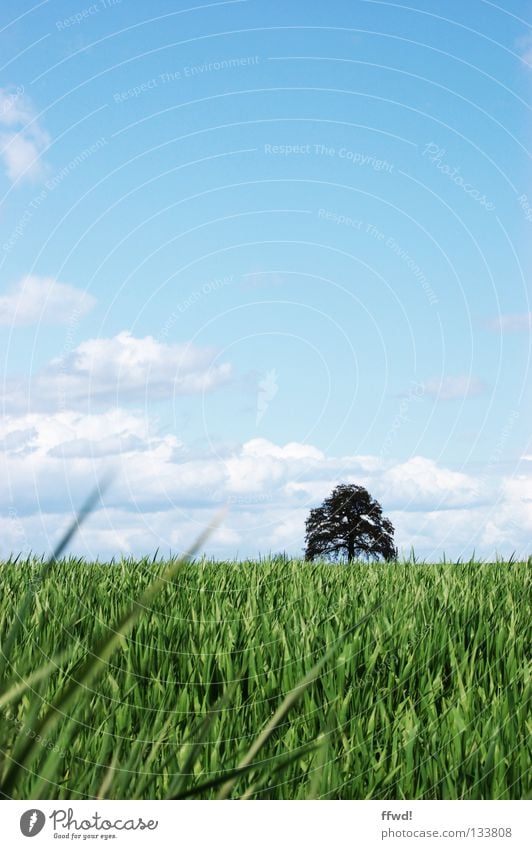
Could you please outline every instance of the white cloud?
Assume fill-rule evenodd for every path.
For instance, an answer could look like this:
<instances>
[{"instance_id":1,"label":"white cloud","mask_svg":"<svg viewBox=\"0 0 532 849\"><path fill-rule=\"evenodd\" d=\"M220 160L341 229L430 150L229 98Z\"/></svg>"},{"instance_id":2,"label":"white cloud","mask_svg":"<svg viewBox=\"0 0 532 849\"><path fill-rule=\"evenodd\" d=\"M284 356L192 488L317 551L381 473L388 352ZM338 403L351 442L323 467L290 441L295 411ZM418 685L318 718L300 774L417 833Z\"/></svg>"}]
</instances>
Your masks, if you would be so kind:
<instances>
[{"instance_id":1,"label":"white cloud","mask_svg":"<svg viewBox=\"0 0 532 849\"><path fill-rule=\"evenodd\" d=\"M33 324L42 322L47 323L65 323L77 319L91 309L96 302L94 297L85 292L67 284L61 283L53 278L28 275L19 280L15 286L6 294L0 296L0 325L8 326Z\"/></svg>"},{"instance_id":2,"label":"white cloud","mask_svg":"<svg viewBox=\"0 0 532 849\"><path fill-rule=\"evenodd\" d=\"M423 384L423 390L425 394L439 400L446 400L463 399L477 397L485 392L485 387L482 381L471 375L453 376L435 377L430 379Z\"/></svg>"},{"instance_id":3,"label":"white cloud","mask_svg":"<svg viewBox=\"0 0 532 849\"><path fill-rule=\"evenodd\" d=\"M205 528L216 509L227 503L231 509L222 527L207 545L208 552L219 557L248 556L282 550L301 555L306 515L340 482L359 483L376 496L396 527L396 543L407 554L412 544L420 556L438 559L444 550L448 556L493 556L495 552L529 554L532 549L532 474L484 481L464 472L448 469L425 457L416 457L401 463L380 457L363 456L331 457L311 445L295 443L280 445L258 438L216 456L194 456L175 434L162 432L157 421L120 408L103 413L83 414L72 411L4 417L0 424L0 471L4 485L0 491L0 556L14 550L48 551L77 508L106 470L115 469L117 477L104 499L105 507L94 514L75 544L75 550L95 556L147 553L159 547L162 552L183 550Z\"/></svg>"},{"instance_id":4,"label":"white cloud","mask_svg":"<svg viewBox=\"0 0 532 849\"><path fill-rule=\"evenodd\" d=\"M0 152L3 159L7 175L13 184L19 179L25 177L36 177L42 172L42 166L39 160L39 147L34 140L20 133L9 133L1 132L0 137Z\"/></svg>"},{"instance_id":5,"label":"white cloud","mask_svg":"<svg viewBox=\"0 0 532 849\"><path fill-rule=\"evenodd\" d=\"M34 111L29 100L25 95L23 86L17 87L6 87L0 88L0 123L7 127L14 127L18 125L30 123L34 117Z\"/></svg>"},{"instance_id":6,"label":"white cloud","mask_svg":"<svg viewBox=\"0 0 532 849\"><path fill-rule=\"evenodd\" d=\"M148 397L154 400L168 399L175 396L208 392L227 382L231 376L231 366L227 363L214 363L217 351L211 348L198 347L191 344L164 344L149 336L138 338L123 330L116 337L86 340L64 356L52 360L25 388L13 382L6 384L3 401L7 409L14 411L24 409L30 396L32 409L76 408L135 402L144 402Z\"/></svg>"},{"instance_id":7,"label":"white cloud","mask_svg":"<svg viewBox=\"0 0 532 849\"><path fill-rule=\"evenodd\" d=\"M26 178L36 178L44 171L40 154L49 142L49 136L39 123L36 116L36 112L29 98L25 95L23 86L16 88L0 88L0 152L7 175L12 182Z\"/></svg>"},{"instance_id":8,"label":"white cloud","mask_svg":"<svg viewBox=\"0 0 532 849\"><path fill-rule=\"evenodd\" d=\"M386 488L385 493L385 500L397 510L402 505L413 510L445 509L470 505L478 501L479 495L478 482L472 476L440 467L433 460L417 455L406 462L391 466L386 472L384 479Z\"/></svg>"},{"instance_id":9,"label":"white cloud","mask_svg":"<svg viewBox=\"0 0 532 849\"><path fill-rule=\"evenodd\" d=\"M208 391L228 379L231 371L229 364L213 364L217 351L211 348L201 348L188 344L171 344L161 343L151 336L140 338L134 337L126 330L109 339L91 339L81 343L66 359L52 361L52 368L62 366L68 375L69 387L76 394L80 391L85 394L87 376L90 380L91 397L120 393L137 393L139 389L148 390L159 397L169 397L174 394L191 394Z\"/></svg>"},{"instance_id":10,"label":"white cloud","mask_svg":"<svg viewBox=\"0 0 532 849\"><path fill-rule=\"evenodd\" d=\"M263 438L254 438L243 445L243 455L251 457L260 457L273 458L285 460L324 460L325 456L323 452L311 445L292 442L283 446L279 446Z\"/></svg>"}]
</instances>

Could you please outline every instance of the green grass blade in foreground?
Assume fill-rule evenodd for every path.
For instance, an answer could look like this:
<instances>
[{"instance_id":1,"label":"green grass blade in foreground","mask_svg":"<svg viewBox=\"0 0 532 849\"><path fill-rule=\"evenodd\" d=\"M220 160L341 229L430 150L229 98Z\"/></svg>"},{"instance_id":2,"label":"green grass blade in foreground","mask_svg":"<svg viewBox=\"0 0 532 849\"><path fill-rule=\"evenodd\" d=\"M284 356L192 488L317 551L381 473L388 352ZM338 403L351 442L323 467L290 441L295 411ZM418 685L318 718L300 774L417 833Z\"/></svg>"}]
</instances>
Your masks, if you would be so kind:
<instances>
[{"instance_id":1,"label":"green grass blade in foreground","mask_svg":"<svg viewBox=\"0 0 532 849\"><path fill-rule=\"evenodd\" d=\"M318 677L324 665L334 654L337 650L337 644L334 644L293 689L287 695L279 707L251 746L246 754L237 767L241 769L250 765L258 753L273 735L293 706ZM378 604L345 633L339 637L337 643L341 643L356 629L369 619L382 605ZM230 795L238 778L234 778L226 782L219 794L217 799L227 799Z\"/></svg>"},{"instance_id":2,"label":"green grass blade in foreground","mask_svg":"<svg viewBox=\"0 0 532 849\"><path fill-rule=\"evenodd\" d=\"M98 501L112 479L108 476L92 491L56 547L51 556L44 564L35 581L30 583L14 616L12 624L4 642L0 649L0 694L4 691L6 684L2 683L11 654L23 623L27 619L28 613L39 586L43 583L49 572L51 567L63 553L71 540L80 527L93 510Z\"/></svg>"},{"instance_id":3,"label":"green grass blade in foreground","mask_svg":"<svg viewBox=\"0 0 532 849\"><path fill-rule=\"evenodd\" d=\"M78 667L75 673L75 679L71 674L70 679L63 689L51 702L41 719L32 730L41 737L48 737L61 718L68 719L68 708L81 692L86 698L86 688L106 664L112 654L118 647L122 638L128 633L146 608L189 559L197 552L220 522L225 512L224 510L216 514L209 526L198 538L185 555L171 563L164 571L144 592L114 627L109 628L111 634L99 640L87 657ZM35 756L35 749L31 736L24 746L17 762L13 762L0 783L0 789L3 793L11 794L16 785L17 779L21 771L27 769Z\"/></svg>"},{"instance_id":4,"label":"green grass blade in foreground","mask_svg":"<svg viewBox=\"0 0 532 849\"><path fill-rule=\"evenodd\" d=\"M115 771L117 767L120 751L116 750L113 755L110 763L106 771L96 796L99 799L106 799L108 793L111 788L113 781Z\"/></svg>"},{"instance_id":5,"label":"green grass blade in foreground","mask_svg":"<svg viewBox=\"0 0 532 849\"><path fill-rule=\"evenodd\" d=\"M319 743L319 747L316 756L317 762L312 771L312 778L309 790L306 799L320 799L319 793L322 783L323 774L327 761L327 755L330 751L332 739L334 734L335 728L331 713L327 721L326 729Z\"/></svg>"}]
</instances>

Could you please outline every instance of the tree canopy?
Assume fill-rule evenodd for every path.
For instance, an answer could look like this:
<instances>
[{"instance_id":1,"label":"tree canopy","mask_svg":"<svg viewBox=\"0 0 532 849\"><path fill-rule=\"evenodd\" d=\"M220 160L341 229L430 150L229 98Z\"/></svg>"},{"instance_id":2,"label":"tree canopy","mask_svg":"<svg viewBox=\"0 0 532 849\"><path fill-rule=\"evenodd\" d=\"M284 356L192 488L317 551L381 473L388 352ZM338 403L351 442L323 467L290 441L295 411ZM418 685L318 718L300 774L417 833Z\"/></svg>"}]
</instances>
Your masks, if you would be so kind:
<instances>
[{"instance_id":1,"label":"tree canopy","mask_svg":"<svg viewBox=\"0 0 532 849\"><path fill-rule=\"evenodd\" d=\"M394 544L394 529L391 521L383 516L381 506L364 487L351 484L339 484L320 507L312 509L306 522L306 544L305 559L313 560L319 557L334 560L346 559L350 562L358 557L391 560L397 558L397 550Z\"/></svg>"}]
</instances>

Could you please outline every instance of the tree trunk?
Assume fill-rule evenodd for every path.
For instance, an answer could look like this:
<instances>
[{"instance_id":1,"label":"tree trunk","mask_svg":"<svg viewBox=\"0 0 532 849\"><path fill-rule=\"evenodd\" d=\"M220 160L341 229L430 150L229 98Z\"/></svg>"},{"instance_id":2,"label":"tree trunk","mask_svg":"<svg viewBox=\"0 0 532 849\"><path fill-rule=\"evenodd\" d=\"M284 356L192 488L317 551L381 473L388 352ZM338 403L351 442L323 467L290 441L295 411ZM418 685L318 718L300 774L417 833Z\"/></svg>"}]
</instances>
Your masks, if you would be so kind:
<instances>
[{"instance_id":1,"label":"tree trunk","mask_svg":"<svg viewBox=\"0 0 532 849\"><path fill-rule=\"evenodd\" d=\"M353 535L349 534L347 539L348 557L348 562L353 562L355 554L355 540Z\"/></svg>"}]
</instances>

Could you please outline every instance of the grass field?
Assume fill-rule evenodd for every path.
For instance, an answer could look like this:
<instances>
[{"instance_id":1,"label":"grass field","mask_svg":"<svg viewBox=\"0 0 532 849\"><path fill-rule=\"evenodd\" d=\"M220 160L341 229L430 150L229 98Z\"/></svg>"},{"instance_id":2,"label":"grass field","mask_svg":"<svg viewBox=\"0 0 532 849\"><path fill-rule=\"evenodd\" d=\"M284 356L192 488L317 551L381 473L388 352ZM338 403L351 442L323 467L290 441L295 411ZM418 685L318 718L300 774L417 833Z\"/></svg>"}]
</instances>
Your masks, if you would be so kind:
<instances>
[{"instance_id":1,"label":"grass field","mask_svg":"<svg viewBox=\"0 0 532 849\"><path fill-rule=\"evenodd\" d=\"M236 563L126 561L109 565L88 563L71 558L52 563L44 576L41 562L4 563L0 570L3 683L0 689L2 772L0 787L5 798L179 798L184 796L277 799L325 798L340 799L518 799L530 797L530 629L530 563L328 565L274 560Z\"/></svg>"}]
</instances>

